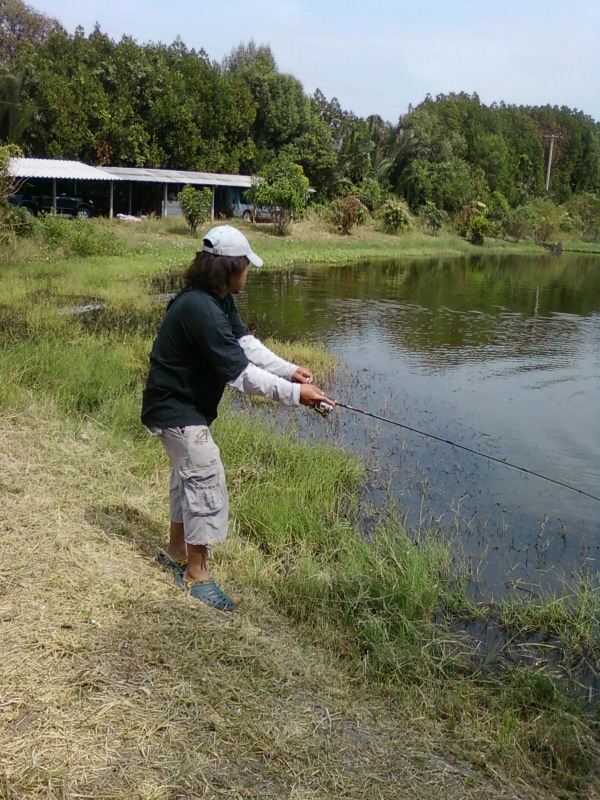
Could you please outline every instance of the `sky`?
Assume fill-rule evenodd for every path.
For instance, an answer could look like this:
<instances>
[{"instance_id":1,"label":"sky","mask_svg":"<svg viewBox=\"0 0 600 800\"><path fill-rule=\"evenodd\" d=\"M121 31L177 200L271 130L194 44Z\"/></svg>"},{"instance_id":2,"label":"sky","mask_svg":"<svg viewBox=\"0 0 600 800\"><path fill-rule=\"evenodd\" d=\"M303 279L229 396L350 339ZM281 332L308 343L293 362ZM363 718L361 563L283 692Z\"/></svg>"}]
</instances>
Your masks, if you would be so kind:
<instances>
[{"instance_id":1,"label":"sky","mask_svg":"<svg viewBox=\"0 0 600 800\"><path fill-rule=\"evenodd\" d=\"M299 78L308 94L319 88L328 98L337 97L342 107L363 117L374 113L392 122L427 96L460 91L477 92L485 104L503 101L510 104L570 106L600 120L600 0L226 0L104 0L100 3L83 3L79 0L28 0L35 9L58 19L70 33L80 24L88 34L97 21L104 32L117 39L126 33L141 43L152 41L172 42L178 35L189 48L204 48L211 60L221 61L240 41L271 45L279 70Z\"/></svg>"}]
</instances>

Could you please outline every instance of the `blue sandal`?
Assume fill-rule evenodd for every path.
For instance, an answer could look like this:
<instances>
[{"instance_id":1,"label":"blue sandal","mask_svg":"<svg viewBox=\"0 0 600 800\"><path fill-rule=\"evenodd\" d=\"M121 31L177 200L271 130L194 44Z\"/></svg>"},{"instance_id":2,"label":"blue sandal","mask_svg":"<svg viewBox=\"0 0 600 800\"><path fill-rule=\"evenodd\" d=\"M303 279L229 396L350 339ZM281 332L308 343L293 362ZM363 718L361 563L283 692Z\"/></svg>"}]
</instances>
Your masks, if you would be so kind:
<instances>
[{"instance_id":1,"label":"blue sandal","mask_svg":"<svg viewBox=\"0 0 600 800\"><path fill-rule=\"evenodd\" d=\"M193 597L199 600L212 608L222 611L232 612L234 608L234 602L222 592L214 580L202 581L186 581L182 574L175 574L175 583L187 592Z\"/></svg>"},{"instance_id":2,"label":"blue sandal","mask_svg":"<svg viewBox=\"0 0 600 800\"><path fill-rule=\"evenodd\" d=\"M159 550L154 560L164 569L171 572L175 575L184 573L188 563L188 559L186 558L176 562L163 550Z\"/></svg>"}]
</instances>

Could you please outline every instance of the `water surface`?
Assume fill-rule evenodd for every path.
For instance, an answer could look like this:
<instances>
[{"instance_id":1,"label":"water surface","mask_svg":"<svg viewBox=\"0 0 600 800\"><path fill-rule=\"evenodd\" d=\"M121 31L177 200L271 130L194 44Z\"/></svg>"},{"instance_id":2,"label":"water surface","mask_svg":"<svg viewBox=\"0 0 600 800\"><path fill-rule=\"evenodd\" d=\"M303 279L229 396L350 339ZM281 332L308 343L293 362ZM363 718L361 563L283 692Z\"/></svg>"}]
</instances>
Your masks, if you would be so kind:
<instances>
[{"instance_id":1,"label":"water surface","mask_svg":"<svg viewBox=\"0 0 600 800\"><path fill-rule=\"evenodd\" d=\"M237 302L243 315L263 335L322 342L339 357L342 366L330 391L339 399L562 480L594 494L600 494L600 257L564 254L560 257L495 257L362 263L340 268L269 273L253 272ZM600 549L600 503L417 435L339 409L326 421L307 413L298 415L305 435L322 437L367 456L373 468L369 497L378 505L388 493L401 503L410 525L424 529L432 525L458 532L473 572L474 586L487 596L514 585L524 591L555 585L560 574L569 578L575 570L595 571Z\"/></svg>"}]
</instances>

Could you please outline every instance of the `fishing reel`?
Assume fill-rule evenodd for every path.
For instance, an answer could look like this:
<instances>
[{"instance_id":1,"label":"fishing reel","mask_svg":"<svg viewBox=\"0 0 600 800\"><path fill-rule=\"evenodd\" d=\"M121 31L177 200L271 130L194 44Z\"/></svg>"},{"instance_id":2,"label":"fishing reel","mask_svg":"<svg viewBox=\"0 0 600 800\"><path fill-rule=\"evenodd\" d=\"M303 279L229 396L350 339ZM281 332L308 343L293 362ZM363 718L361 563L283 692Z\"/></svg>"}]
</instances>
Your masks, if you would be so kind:
<instances>
[{"instance_id":1,"label":"fishing reel","mask_svg":"<svg viewBox=\"0 0 600 800\"><path fill-rule=\"evenodd\" d=\"M330 413L333 408L333 406L329 404L324 401L320 401L313 406L314 410L322 416L327 417Z\"/></svg>"}]
</instances>

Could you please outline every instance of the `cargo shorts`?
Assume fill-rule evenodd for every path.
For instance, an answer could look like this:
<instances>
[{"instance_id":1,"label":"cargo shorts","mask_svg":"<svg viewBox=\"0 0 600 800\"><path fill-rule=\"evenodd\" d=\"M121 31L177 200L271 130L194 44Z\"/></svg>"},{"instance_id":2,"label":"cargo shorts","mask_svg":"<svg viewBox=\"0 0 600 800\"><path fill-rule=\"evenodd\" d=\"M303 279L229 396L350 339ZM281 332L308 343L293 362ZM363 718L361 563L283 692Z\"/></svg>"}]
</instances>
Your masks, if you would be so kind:
<instances>
[{"instance_id":1,"label":"cargo shorts","mask_svg":"<svg viewBox=\"0 0 600 800\"><path fill-rule=\"evenodd\" d=\"M190 544L210 546L224 540L227 536L229 503L224 471L219 450L213 439L207 426L192 425L183 427L149 428L150 432L161 440L172 466L169 489L170 518L173 522L183 523L185 541Z\"/></svg>"}]
</instances>

